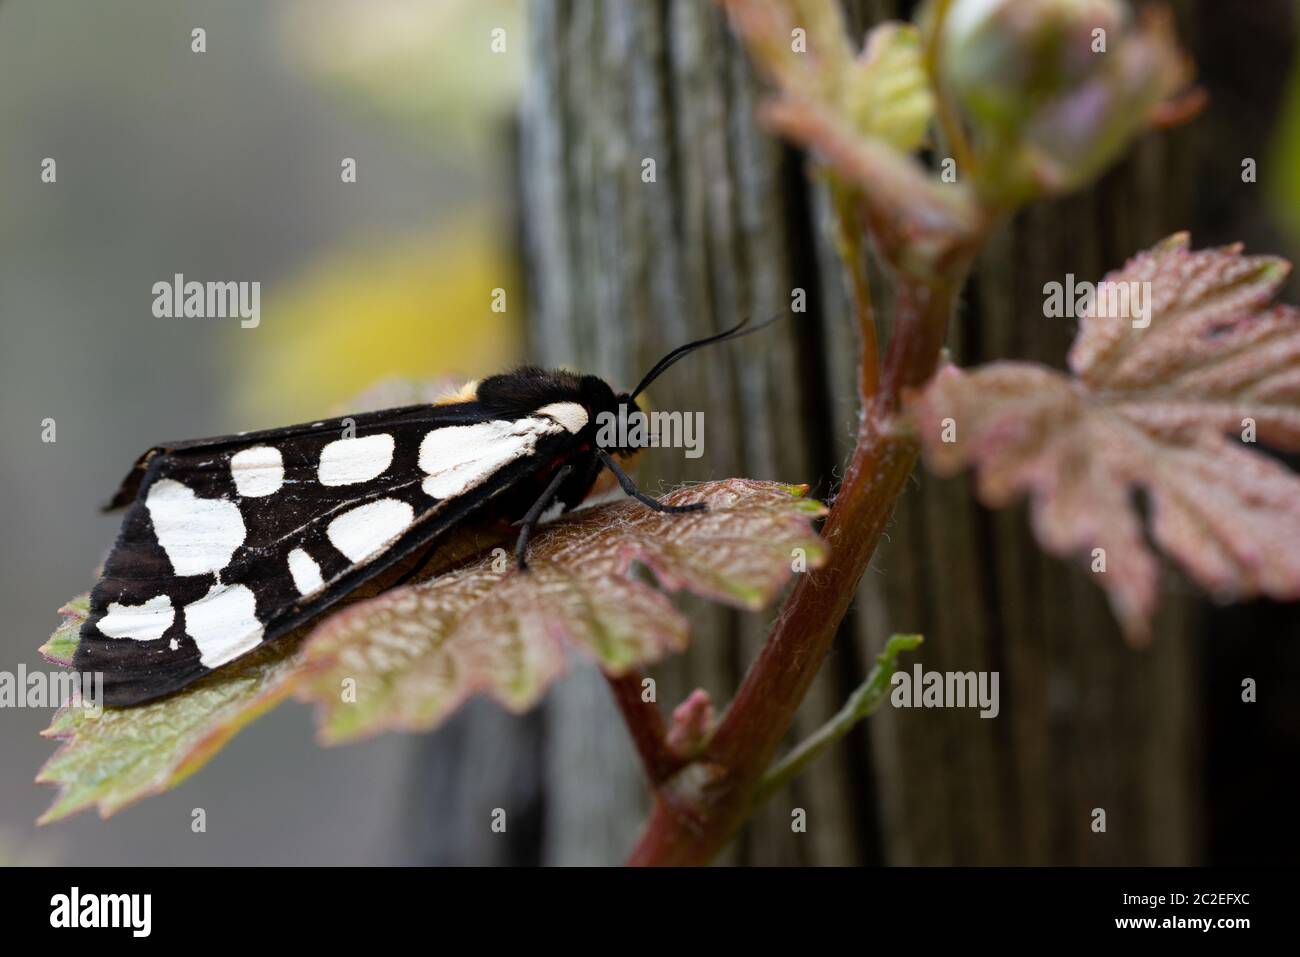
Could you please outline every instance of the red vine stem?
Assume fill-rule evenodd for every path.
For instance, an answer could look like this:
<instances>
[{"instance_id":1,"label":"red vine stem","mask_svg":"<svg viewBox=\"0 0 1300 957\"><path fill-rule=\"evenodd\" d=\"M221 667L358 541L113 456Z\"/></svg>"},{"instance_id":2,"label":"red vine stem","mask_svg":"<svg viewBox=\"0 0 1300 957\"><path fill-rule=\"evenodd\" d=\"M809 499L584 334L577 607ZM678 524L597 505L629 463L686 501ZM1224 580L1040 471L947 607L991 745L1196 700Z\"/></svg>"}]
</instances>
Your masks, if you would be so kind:
<instances>
[{"instance_id":1,"label":"red vine stem","mask_svg":"<svg viewBox=\"0 0 1300 957\"><path fill-rule=\"evenodd\" d=\"M902 274L896 276L895 322L880 391L870 394L871 372L866 367L874 338L862 337L864 365L860 374L861 409L856 447L822 533L831 546L827 564L800 579L696 767L701 771L691 780L656 790L656 799L642 837L629 858L630 865L706 864L729 842L749 814L752 797L828 651L916 461L920 449L914 436L896 429L894 416L903 387L922 384L934 370L955 300L971 258L965 250L944 273L951 280L925 282ZM872 322L872 317L859 314L859 321Z\"/></svg>"},{"instance_id":2,"label":"red vine stem","mask_svg":"<svg viewBox=\"0 0 1300 957\"><path fill-rule=\"evenodd\" d=\"M860 412L856 446L822 532L830 547L827 563L798 580L788 597L768 639L749 668L731 704L700 755L666 779L658 779L651 815L628 863L647 865L707 864L731 840L751 812L764 775L835 638L919 455L918 439L899 424L897 416L904 390L922 384L934 373L958 293L992 222L987 217L969 232L957 226L948 237L948 248L917 272L915 258L907 256L912 224L890 212L889 204L871 203L860 189L888 186L890 177L869 168L875 174L854 186L832 173L829 187L838 222L838 251L848 267L859 342L858 384ZM864 252L866 234L874 236L882 259L893 268L894 322L882 370ZM963 133L954 116L941 117L961 160L969 160ZM926 51L930 78L943 105L934 45ZM863 156L847 156L848 165L861 174ZM944 0L937 6L940 22L949 4Z\"/></svg>"},{"instance_id":3,"label":"red vine stem","mask_svg":"<svg viewBox=\"0 0 1300 957\"><path fill-rule=\"evenodd\" d=\"M644 700L642 693L643 672L633 671L618 677L606 676L616 703L620 710L642 762L649 783L655 789L680 769L684 761L670 749L667 739L667 726L657 702Z\"/></svg>"}]
</instances>

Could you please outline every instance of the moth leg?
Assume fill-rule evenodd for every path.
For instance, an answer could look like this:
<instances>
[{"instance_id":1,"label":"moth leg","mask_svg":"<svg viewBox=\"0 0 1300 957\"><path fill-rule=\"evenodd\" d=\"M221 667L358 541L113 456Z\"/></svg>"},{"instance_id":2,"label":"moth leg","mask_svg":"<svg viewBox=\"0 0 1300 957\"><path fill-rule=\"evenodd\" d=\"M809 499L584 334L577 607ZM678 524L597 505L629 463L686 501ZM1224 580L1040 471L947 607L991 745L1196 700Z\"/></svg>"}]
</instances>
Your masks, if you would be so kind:
<instances>
[{"instance_id":1,"label":"moth leg","mask_svg":"<svg viewBox=\"0 0 1300 957\"><path fill-rule=\"evenodd\" d=\"M695 503L683 506L666 505L643 492L636 486L633 480L618 464L614 458L602 450L597 450L601 461L615 476L625 493L657 512L674 514L694 512L707 510L707 505L703 503Z\"/></svg>"},{"instance_id":2,"label":"moth leg","mask_svg":"<svg viewBox=\"0 0 1300 957\"><path fill-rule=\"evenodd\" d=\"M515 546L515 559L519 571L527 571L526 553L529 539L541 516L551 504L560 486L573 470L573 465L565 465L557 471L544 491L530 508L521 521L521 529Z\"/></svg>"},{"instance_id":3,"label":"moth leg","mask_svg":"<svg viewBox=\"0 0 1300 957\"><path fill-rule=\"evenodd\" d=\"M419 572L423 570L433 555L440 543L435 542L427 547L413 566L391 585L390 588L395 588L405 584L415 577Z\"/></svg>"}]
</instances>

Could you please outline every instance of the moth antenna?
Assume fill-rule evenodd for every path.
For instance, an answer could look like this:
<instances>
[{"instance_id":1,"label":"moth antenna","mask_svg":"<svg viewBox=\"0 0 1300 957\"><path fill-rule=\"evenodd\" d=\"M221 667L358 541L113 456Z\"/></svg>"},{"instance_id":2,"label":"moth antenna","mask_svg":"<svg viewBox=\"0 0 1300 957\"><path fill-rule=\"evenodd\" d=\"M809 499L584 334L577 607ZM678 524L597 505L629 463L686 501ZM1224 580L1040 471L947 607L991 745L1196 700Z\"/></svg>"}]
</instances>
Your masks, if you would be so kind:
<instances>
[{"instance_id":1,"label":"moth antenna","mask_svg":"<svg viewBox=\"0 0 1300 957\"><path fill-rule=\"evenodd\" d=\"M702 347L755 333L783 318L787 314L783 312L775 315L754 326L749 326L750 318L746 317L739 324L725 331L681 345L672 350L659 360L643 377L629 397L632 401L666 370L686 355Z\"/></svg>"}]
</instances>

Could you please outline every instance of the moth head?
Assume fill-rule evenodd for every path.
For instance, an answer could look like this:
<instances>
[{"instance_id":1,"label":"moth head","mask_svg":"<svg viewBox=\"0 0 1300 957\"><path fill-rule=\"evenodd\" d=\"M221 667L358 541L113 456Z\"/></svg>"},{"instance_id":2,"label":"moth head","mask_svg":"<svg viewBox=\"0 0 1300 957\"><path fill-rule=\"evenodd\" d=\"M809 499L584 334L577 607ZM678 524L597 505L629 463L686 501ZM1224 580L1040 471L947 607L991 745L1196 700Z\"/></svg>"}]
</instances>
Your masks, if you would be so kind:
<instances>
[{"instance_id":1,"label":"moth head","mask_svg":"<svg viewBox=\"0 0 1300 957\"><path fill-rule=\"evenodd\" d=\"M616 393L601 379L590 377L593 381L583 389L583 401L591 413L591 441L601 450L622 460L624 465L630 465L640 450L635 441L629 441L629 427L637 413L646 411L643 405L626 392Z\"/></svg>"},{"instance_id":2,"label":"moth head","mask_svg":"<svg viewBox=\"0 0 1300 957\"><path fill-rule=\"evenodd\" d=\"M588 410L590 417L588 426L590 441L602 450L622 460L623 464L630 466L640 451L636 445L627 443L628 432L626 426L633 414L644 409L628 392L617 393L601 378L589 375L583 376L578 388L582 403Z\"/></svg>"},{"instance_id":3,"label":"moth head","mask_svg":"<svg viewBox=\"0 0 1300 957\"><path fill-rule=\"evenodd\" d=\"M614 424L616 428L597 429L596 444L603 450L622 459L629 467L644 446L647 435L645 421L648 411L643 400L638 398L646 388L676 362L697 349L757 331L781 318L779 314L755 326L750 327L748 319L729 329L715 335L692 341L673 349L652 366L632 391L615 395L611 394L612 406L599 403L588 406L596 411L597 421ZM602 388L609 389L601 381Z\"/></svg>"},{"instance_id":4,"label":"moth head","mask_svg":"<svg viewBox=\"0 0 1300 957\"><path fill-rule=\"evenodd\" d=\"M614 428L598 429L596 435L597 445L604 451L618 458L623 466L629 469L633 467L644 446L643 442L636 441L637 431L630 427L649 410L643 400L638 401L630 393L624 392L613 396L613 405L601 411L608 413L597 421L610 423Z\"/></svg>"}]
</instances>

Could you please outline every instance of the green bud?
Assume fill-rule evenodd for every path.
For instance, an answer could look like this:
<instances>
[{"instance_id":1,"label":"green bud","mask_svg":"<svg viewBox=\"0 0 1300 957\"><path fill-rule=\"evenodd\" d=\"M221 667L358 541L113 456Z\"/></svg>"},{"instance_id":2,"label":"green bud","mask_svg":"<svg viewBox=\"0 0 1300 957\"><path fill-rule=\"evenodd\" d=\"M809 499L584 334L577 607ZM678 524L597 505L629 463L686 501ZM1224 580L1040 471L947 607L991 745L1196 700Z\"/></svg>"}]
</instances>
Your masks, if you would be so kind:
<instances>
[{"instance_id":1,"label":"green bud","mask_svg":"<svg viewBox=\"0 0 1300 957\"><path fill-rule=\"evenodd\" d=\"M1188 76L1167 16L1155 13L1139 25L1119 0L952 0L943 24L939 45L943 83L971 130L981 192L990 200L1007 205L1074 189L1098 174L1148 122L1151 110L1181 87Z\"/></svg>"}]
</instances>

